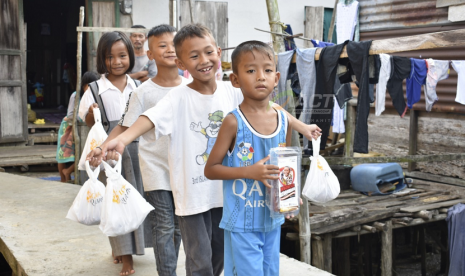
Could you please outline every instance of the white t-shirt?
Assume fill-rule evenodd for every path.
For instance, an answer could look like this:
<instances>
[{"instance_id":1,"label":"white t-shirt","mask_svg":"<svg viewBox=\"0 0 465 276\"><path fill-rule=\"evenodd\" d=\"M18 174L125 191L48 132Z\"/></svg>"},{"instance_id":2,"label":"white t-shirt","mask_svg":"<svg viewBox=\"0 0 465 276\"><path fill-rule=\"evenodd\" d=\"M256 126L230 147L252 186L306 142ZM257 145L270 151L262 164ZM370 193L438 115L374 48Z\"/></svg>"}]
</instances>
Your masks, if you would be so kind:
<instances>
[{"instance_id":1,"label":"white t-shirt","mask_svg":"<svg viewBox=\"0 0 465 276\"><path fill-rule=\"evenodd\" d=\"M129 96L132 91L136 89L136 86L133 79L126 75L128 80L123 92L116 88L103 74L100 79L96 81L99 89L99 94L102 100L108 121L115 121L119 120L124 112ZM95 101L91 91L89 87L84 94L80 102L79 111L79 117L85 120L89 108ZM98 107L101 109L103 107Z\"/></svg>"},{"instance_id":2,"label":"white t-shirt","mask_svg":"<svg viewBox=\"0 0 465 276\"><path fill-rule=\"evenodd\" d=\"M465 61L463 60L452 60L452 65L454 69L458 74L457 88L457 92L455 101L461 104L465 105Z\"/></svg>"},{"instance_id":3,"label":"white t-shirt","mask_svg":"<svg viewBox=\"0 0 465 276\"><path fill-rule=\"evenodd\" d=\"M169 174L168 153L169 139L167 135L155 141L155 132L147 132L140 137L139 144L139 152L140 168L142 175L144 191L163 190L171 191ZM131 95L126 111L119 124L129 128L139 117L142 113L155 106L173 87L163 87L158 85L150 79L141 84ZM180 86L187 85L190 81L182 77L182 82Z\"/></svg>"},{"instance_id":4,"label":"white t-shirt","mask_svg":"<svg viewBox=\"0 0 465 276\"><path fill-rule=\"evenodd\" d=\"M217 81L217 89L213 95L204 95L186 86L174 88L153 108L146 111L143 115L147 116L155 125L155 134L157 139L163 136L169 136L170 140L169 153L170 179L176 210L177 216L185 216L197 214L223 206L222 180L210 180L205 177L204 170L206 160L216 139L219 129L225 116L242 102L243 98L241 91L235 88L228 82Z\"/></svg>"}]
</instances>

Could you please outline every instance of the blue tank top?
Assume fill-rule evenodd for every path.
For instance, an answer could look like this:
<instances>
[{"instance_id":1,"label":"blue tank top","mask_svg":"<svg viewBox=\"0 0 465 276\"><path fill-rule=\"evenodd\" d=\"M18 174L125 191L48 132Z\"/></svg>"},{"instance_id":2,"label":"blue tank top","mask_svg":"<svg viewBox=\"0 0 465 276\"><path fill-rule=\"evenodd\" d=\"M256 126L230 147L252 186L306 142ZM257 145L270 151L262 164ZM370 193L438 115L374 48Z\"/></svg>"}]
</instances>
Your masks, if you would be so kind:
<instances>
[{"instance_id":1,"label":"blue tank top","mask_svg":"<svg viewBox=\"0 0 465 276\"><path fill-rule=\"evenodd\" d=\"M237 179L233 180L223 180L223 216L219 227L232 232L267 232L272 230L284 223L284 217L274 219L270 217L270 211L265 201L266 197L266 187L262 182L249 179ZM278 126L274 133L267 135L263 135L254 130L238 107L231 112L235 117L237 121L237 131L235 144L232 152L228 152L223 161L223 166L234 167L243 167L252 165L269 155L270 149L281 146L285 146L286 142L287 124L287 118L284 112L278 110Z\"/></svg>"}]
</instances>

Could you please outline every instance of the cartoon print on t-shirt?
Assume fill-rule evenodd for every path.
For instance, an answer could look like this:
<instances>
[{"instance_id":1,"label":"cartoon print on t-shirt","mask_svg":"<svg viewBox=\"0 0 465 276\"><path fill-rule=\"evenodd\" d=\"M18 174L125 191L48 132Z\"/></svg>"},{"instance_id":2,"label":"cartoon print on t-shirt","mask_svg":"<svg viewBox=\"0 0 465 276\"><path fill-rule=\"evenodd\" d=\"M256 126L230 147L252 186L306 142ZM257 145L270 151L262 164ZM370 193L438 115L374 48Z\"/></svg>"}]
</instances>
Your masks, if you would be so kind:
<instances>
[{"instance_id":1,"label":"cartoon print on t-shirt","mask_svg":"<svg viewBox=\"0 0 465 276\"><path fill-rule=\"evenodd\" d=\"M197 124L193 122L191 123L190 128L192 131L199 132L207 138L207 146L205 151L201 154L196 156L196 160L197 164L202 165L206 163L208 159L210 153L216 141L220 127L224 119L223 115L223 111L219 110L212 113L210 113L208 118L210 122L208 126L204 128L200 122Z\"/></svg>"}]
</instances>

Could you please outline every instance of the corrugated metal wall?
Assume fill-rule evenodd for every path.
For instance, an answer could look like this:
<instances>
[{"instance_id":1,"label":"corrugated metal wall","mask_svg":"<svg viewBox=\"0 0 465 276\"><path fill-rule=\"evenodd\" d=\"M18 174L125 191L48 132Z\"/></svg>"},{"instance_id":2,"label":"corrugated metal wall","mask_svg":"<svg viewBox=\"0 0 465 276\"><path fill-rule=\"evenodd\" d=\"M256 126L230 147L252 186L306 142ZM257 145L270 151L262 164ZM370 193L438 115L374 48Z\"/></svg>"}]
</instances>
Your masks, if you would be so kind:
<instances>
[{"instance_id":1,"label":"corrugated metal wall","mask_svg":"<svg viewBox=\"0 0 465 276\"><path fill-rule=\"evenodd\" d=\"M465 23L457 24L453 24L447 20L448 8L436 8L436 1L407 1L385 0L359 0L361 6L360 13L360 27L361 29L360 40L377 40L414 35L436 32L446 31L465 28ZM457 83L457 73L451 68L449 78L438 83L437 92L439 100L433 107L433 112L444 112L465 113L465 106L455 102ZM457 47L443 48L395 53L393 55L415 58L430 58L442 60L465 60L465 44L464 47ZM424 93L422 93L421 101L414 105L415 110L425 111ZM390 99L385 102L388 109L393 107Z\"/></svg>"},{"instance_id":2,"label":"corrugated metal wall","mask_svg":"<svg viewBox=\"0 0 465 276\"><path fill-rule=\"evenodd\" d=\"M361 8L360 13L360 31L363 32L385 30L389 29L422 26L422 27L440 25L449 23L448 18L448 8L436 8L436 0L412 0L408 1L402 0L359 0Z\"/></svg>"}]
</instances>

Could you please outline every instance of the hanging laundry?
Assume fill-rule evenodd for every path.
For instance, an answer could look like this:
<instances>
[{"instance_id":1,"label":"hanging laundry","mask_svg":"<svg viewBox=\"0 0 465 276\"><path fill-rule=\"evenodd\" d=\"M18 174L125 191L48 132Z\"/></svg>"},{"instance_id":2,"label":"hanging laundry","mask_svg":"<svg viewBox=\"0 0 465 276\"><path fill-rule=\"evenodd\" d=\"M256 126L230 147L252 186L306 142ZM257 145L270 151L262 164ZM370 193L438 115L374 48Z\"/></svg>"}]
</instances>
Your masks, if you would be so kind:
<instances>
[{"instance_id":1,"label":"hanging laundry","mask_svg":"<svg viewBox=\"0 0 465 276\"><path fill-rule=\"evenodd\" d=\"M346 42L333 46L325 47L321 51L317 69L316 78L315 95L313 103L314 110L312 113L311 123L316 124L322 129L322 132L320 148L322 150L325 148L327 139L328 137L332 119L332 111L334 103L334 86L338 62L341 53L344 47L349 41L344 41Z\"/></svg>"},{"instance_id":2,"label":"hanging laundry","mask_svg":"<svg viewBox=\"0 0 465 276\"><path fill-rule=\"evenodd\" d=\"M379 80L379 75L381 64L380 60L379 55L370 55L369 58L369 91L370 103L372 103L375 101L374 96L374 88L375 84L377 84Z\"/></svg>"},{"instance_id":3,"label":"hanging laundry","mask_svg":"<svg viewBox=\"0 0 465 276\"><path fill-rule=\"evenodd\" d=\"M355 1L349 4L343 3L337 3L336 21L337 35L337 42L348 40L353 40L354 34L358 19L358 14L359 2Z\"/></svg>"},{"instance_id":4,"label":"hanging laundry","mask_svg":"<svg viewBox=\"0 0 465 276\"><path fill-rule=\"evenodd\" d=\"M458 204L448 209L446 221L448 226L448 243L450 263L449 266L449 275L465 275L465 248L463 245L465 242L464 232L465 218L465 204Z\"/></svg>"},{"instance_id":5,"label":"hanging laundry","mask_svg":"<svg viewBox=\"0 0 465 276\"><path fill-rule=\"evenodd\" d=\"M433 106L438 99L436 92L437 83L441 80L447 79L449 75L449 61L436 60L430 59L426 60L428 71L426 80L425 93L425 99L426 109L429 113L431 111Z\"/></svg>"},{"instance_id":6,"label":"hanging laundry","mask_svg":"<svg viewBox=\"0 0 465 276\"><path fill-rule=\"evenodd\" d=\"M409 76L407 79L406 84L407 104L408 108L412 109L414 104L420 100L421 96L421 86L425 84L426 80L427 72L427 68L426 61L422 59L417 59L411 58L411 71Z\"/></svg>"},{"instance_id":7,"label":"hanging laundry","mask_svg":"<svg viewBox=\"0 0 465 276\"><path fill-rule=\"evenodd\" d=\"M284 39L285 50L288 51L296 49L296 45L294 39L295 38L290 38L292 39ZM286 24L286 29L284 30L287 34L292 35L293 35L293 32L291 27L290 24Z\"/></svg>"},{"instance_id":8,"label":"hanging laundry","mask_svg":"<svg viewBox=\"0 0 465 276\"><path fill-rule=\"evenodd\" d=\"M391 75L388 81L387 85L387 89L391 97L393 105L401 117L404 117L407 107L405 102L402 84L403 80L407 78L410 74L411 68L411 62L409 58L403 57L391 56Z\"/></svg>"},{"instance_id":9,"label":"hanging laundry","mask_svg":"<svg viewBox=\"0 0 465 276\"><path fill-rule=\"evenodd\" d=\"M390 61L391 56L386 54L380 54L381 66L380 70L379 81L376 87L376 94L375 115L380 117L381 113L385 110L385 102L386 86L389 79L391 75L391 59Z\"/></svg>"},{"instance_id":10,"label":"hanging laundry","mask_svg":"<svg viewBox=\"0 0 465 276\"><path fill-rule=\"evenodd\" d=\"M351 87L350 83L345 83L341 84L339 78L336 78L334 89L334 93L339 106L342 109L347 101L348 101L353 98L352 90Z\"/></svg>"},{"instance_id":11,"label":"hanging laundry","mask_svg":"<svg viewBox=\"0 0 465 276\"><path fill-rule=\"evenodd\" d=\"M303 100L303 108L299 120L307 124L311 124L312 110L312 106L315 92L316 76L315 56L316 48L302 49L296 48L296 65L300 84L301 92L301 96ZM303 141L304 149L310 149L308 141L304 136Z\"/></svg>"},{"instance_id":12,"label":"hanging laundry","mask_svg":"<svg viewBox=\"0 0 465 276\"><path fill-rule=\"evenodd\" d=\"M357 106L355 133L354 142L354 152L364 153L368 153L368 125L367 121L370 109L369 82L369 52L372 42L373 41L354 42L350 41L347 46L347 51L350 63L354 71L356 77L359 83L359 88Z\"/></svg>"},{"instance_id":13,"label":"hanging laundry","mask_svg":"<svg viewBox=\"0 0 465 276\"><path fill-rule=\"evenodd\" d=\"M287 110L289 105L287 104L289 100L293 100L293 95L292 90L286 91L286 83L290 65L295 51L293 50L284 52L278 54L278 64L277 68L281 75L278 84L278 94L274 91L273 91L271 100L276 103L280 105Z\"/></svg>"},{"instance_id":14,"label":"hanging laundry","mask_svg":"<svg viewBox=\"0 0 465 276\"><path fill-rule=\"evenodd\" d=\"M452 60L452 65L454 69L458 74L457 88L457 92L455 101L461 104L465 105L465 61L461 60Z\"/></svg>"},{"instance_id":15,"label":"hanging laundry","mask_svg":"<svg viewBox=\"0 0 465 276\"><path fill-rule=\"evenodd\" d=\"M311 39L311 41L315 48L316 47L323 47L332 46L335 44L330 42L325 42L317 40Z\"/></svg>"}]
</instances>

